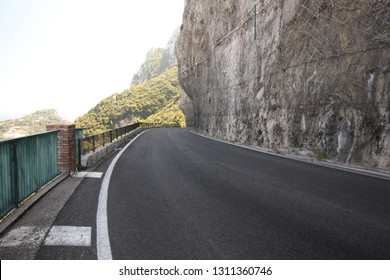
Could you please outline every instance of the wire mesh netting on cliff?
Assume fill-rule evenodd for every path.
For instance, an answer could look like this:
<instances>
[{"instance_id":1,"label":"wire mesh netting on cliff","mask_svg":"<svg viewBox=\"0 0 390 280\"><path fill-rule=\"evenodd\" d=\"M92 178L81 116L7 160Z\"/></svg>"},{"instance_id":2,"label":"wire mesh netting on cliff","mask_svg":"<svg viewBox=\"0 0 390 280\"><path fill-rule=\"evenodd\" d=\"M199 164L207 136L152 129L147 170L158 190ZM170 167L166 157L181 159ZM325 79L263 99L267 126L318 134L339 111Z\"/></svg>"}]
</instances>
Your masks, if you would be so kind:
<instances>
[{"instance_id":1,"label":"wire mesh netting on cliff","mask_svg":"<svg viewBox=\"0 0 390 280\"><path fill-rule=\"evenodd\" d=\"M283 16L283 1L271 0L259 0L237 26L229 31L219 40L215 44L204 57L200 57L189 67L181 66L180 73L183 78L191 76L190 82L200 91L199 95L205 95L216 90L231 89L252 83L256 83L265 73L254 72L251 76L234 73L225 73L230 77L229 84L210 84L207 88L197 85L198 79L206 72L204 68L208 68L211 61L222 60L225 54L220 50L229 45L237 33L246 40L253 40L249 47L261 49L254 54L263 59L268 77L271 82L273 76L282 76L290 70L299 67L307 69L311 67L325 67L329 64L357 64L361 58L373 56L374 53L383 49L388 49L390 44L389 30L390 24L390 1L368 1L362 6L362 1L296 1L295 11L293 17L284 21ZM354 102L343 101L347 106L363 107L367 105L378 107L389 107L389 100L366 100L362 99ZM277 30L278 34L274 34L275 28L275 19L267 17L267 13L280 8L280 26ZM259 47L259 42L268 36L273 36L274 42L268 49ZM310 104L307 108L317 108L327 103L325 99L322 103ZM242 36L243 32L253 31L257 36ZM370 90L370 73L368 73L366 90ZM334 92L345 90L341 88L329 89ZM216 69L217 72L229 71L229 69ZM231 65L241 61L229 61ZM302 76L295 79L307 79ZM302 74L303 71L295 71Z\"/></svg>"}]
</instances>

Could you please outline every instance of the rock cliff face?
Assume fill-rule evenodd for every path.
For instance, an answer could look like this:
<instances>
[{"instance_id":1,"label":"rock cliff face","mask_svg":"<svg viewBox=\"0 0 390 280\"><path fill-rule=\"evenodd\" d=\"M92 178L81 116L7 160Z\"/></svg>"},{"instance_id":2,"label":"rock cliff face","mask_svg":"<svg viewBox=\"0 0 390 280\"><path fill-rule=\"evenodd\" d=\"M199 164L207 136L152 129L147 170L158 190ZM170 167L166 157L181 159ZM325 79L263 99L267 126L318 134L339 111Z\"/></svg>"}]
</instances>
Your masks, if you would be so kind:
<instances>
[{"instance_id":1,"label":"rock cliff face","mask_svg":"<svg viewBox=\"0 0 390 280\"><path fill-rule=\"evenodd\" d=\"M292 153L303 152L322 155L344 162L390 169L390 38L389 34L390 4L389 0L340 0L336 1L322 0L263 0L257 1L213 0L186 0L181 31L176 47L179 70L179 77L182 87L193 102L195 130L228 140L282 150Z\"/></svg>"}]
</instances>

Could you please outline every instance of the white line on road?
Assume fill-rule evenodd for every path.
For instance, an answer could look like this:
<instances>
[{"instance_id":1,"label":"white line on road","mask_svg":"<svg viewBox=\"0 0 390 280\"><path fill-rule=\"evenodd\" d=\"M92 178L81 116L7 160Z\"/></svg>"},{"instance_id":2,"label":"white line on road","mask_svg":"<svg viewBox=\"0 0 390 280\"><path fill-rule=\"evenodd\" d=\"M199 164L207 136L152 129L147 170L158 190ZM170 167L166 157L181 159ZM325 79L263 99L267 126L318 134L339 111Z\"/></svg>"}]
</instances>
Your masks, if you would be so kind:
<instances>
[{"instance_id":1,"label":"white line on road","mask_svg":"<svg viewBox=\"0 0 390 280\"><path fill-rule=\"evenodd\" d=\"M107 207L108 190L111 176L114 168L117 162L120 157L131 144L140 136L147 131L144 131L137 136L124 147L115 157L112 161L107 170L103 179L100 191L98 204L97 215L97 220L96 224L97 230L97 252L98 260L112 260L112 256L108 230Z\"/></svg>"},{"instance_id":2,"label":"white line on road","mask_svg":"<svg viewBox=\"0 0 390 280\"><path fill-rule=\"evenodd\" d=\"M36 246L40 244L44 238L46 234L50 227L28 226L22 226L11 230L4 237L0 239L0 247L6 247L29 246Z\"/></svg>"},{"instance_id":3,"label":"white line on road","mask_svg":"<svg viewBox=\"0 0 390 280\"><path fill-rule=\"evenodd\" d=\"M67 226L53 226L50 230L46 238L45 237L44 245L55 246L91 246L91 227Z\"/></svg>"},{"instance_id":4,"label":"white line on road","mask_svg":"<svg viewBox=\"0 0 390 280\"><path fill-rule=\"evenodd\" d=\"M73 176L75 177L82 178L86 177L91 178L101 178L103 174L103 172L78 172Z\"/></svg>"}]
</instances>

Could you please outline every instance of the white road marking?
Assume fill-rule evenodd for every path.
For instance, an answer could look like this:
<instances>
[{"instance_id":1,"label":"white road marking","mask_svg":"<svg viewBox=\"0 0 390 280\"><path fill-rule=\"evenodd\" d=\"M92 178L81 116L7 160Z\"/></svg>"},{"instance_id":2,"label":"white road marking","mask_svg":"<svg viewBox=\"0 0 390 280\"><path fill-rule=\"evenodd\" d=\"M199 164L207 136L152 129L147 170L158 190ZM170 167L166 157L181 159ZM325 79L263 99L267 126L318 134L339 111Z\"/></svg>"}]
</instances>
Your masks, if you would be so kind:
<instances>
[{"instance_id":1,"label":"white road marking","mask_svg":"<svg viewBox=\"0 0 390 280\"><path fill-rule=\"evenodd\" d=\"M73 176L75 177L84 178L82 177L95 178L101 178L103 174L103 172L78 172Z\"/></svg>"},{"instance_id":2,"label":"white road marking","mask_svg":"<svg viewBox=\"0 0 390 280\"><path fill-rule=\"evenodd\" d=\"M108 230L107 207L108 190L111 176L114 168L117 162L120 157L131 144L140 136L147 131L144 131L137 136L131 141L115 156L107 170L103 179L99 196L97 214L97 219L96 223L97 231L97 252L98 260L112 260L112 256Z\"/></svg>"},{"instance_id":3,"label":"white road marking","mask_svg":"<svg viewBox=\"0 0 390 280\"><path fill-rule=\"evenodd\" d=\"M44 245L55 246L91 246L91 227L64 226L53 226L50 230L46 238L45 237Z\"/></svg>"},{"instance_id":4,"label":"white road marking","mask_svg":"<svg viewBox=\"0 0 390 280\"><path fill-rule=\"evenodd\" d=\"M9 231L0 241L0 247L13 247L31 245L39 245L45 237L46 233L49 229L49 227L27 226L22 226Z\"/></svg>"}]
</instances>

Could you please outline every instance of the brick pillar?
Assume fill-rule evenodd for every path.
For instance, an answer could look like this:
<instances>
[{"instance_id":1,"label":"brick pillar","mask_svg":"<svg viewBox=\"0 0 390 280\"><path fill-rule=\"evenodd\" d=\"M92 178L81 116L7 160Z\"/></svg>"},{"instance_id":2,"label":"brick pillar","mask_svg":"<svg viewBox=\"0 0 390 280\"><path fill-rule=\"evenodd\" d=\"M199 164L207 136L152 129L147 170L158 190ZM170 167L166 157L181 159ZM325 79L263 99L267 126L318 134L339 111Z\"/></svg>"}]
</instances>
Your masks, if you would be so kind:
<instances>
[{"instance_id":1,"label":"brick pillar","mask_svg":"<svg viewBox=\"0 0 390 280\"><path fill-rule=\"evenodd\" d=\"M75 133L76 133L75 125L60 125L57 124L53 125L47 125L46 127L47 131L59 130L58 137L58 166L59 172L67 172L72 173L76 171L76 137Z\"/></svg>"}]
</instances>

